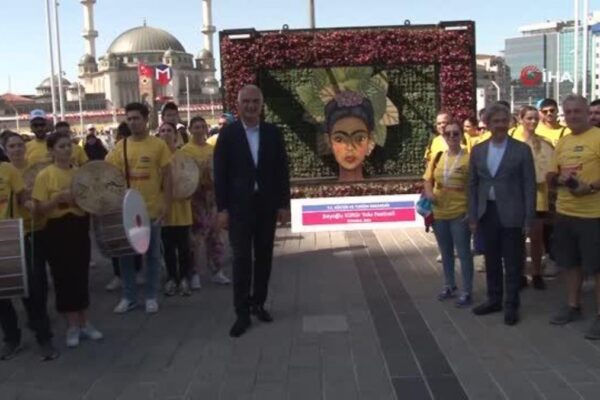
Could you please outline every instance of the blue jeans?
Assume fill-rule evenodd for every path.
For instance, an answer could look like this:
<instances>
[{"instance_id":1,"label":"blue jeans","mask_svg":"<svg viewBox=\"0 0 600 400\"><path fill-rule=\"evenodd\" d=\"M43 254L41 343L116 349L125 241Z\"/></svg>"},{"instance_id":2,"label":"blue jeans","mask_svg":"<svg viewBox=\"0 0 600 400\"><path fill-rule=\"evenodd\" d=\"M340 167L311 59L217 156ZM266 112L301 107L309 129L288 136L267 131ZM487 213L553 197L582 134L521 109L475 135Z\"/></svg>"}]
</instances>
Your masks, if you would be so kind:
<instances>
[{"instance_id":1,"label":"blue jeans","mask_svg":"<svg viewBox=\"0 0 600 400\"><path fill-rule=\"evenodd\" d=\"M454 219L435 219L433 224L434 232L442 258L442 262L446 286L453 288L456 287L455 278L455 265L454 248L456 248L461 266L464 293L468 294L472 293L473 272L474 268L472 255L470 247L470 241L471 235L466 219L465 221L464 215Z\"/></svg>"},{"instance_id":2,"label":"blue jeans","mask_svg":"<svg viewBox=\"0 0 600 400\"><path fill-rule=\"evenodd\" d=\"M158 290L160 276L161 262L161 225L151 221L151 234L149 248L146 254L144 255L145 263L144 267L145 271L145 299L156 299ZM136 286L136 279L135 256L124 256L119 259L120 271L123 284L123 297L132 302L137 301Z\"/></svg>"}]
</instances>

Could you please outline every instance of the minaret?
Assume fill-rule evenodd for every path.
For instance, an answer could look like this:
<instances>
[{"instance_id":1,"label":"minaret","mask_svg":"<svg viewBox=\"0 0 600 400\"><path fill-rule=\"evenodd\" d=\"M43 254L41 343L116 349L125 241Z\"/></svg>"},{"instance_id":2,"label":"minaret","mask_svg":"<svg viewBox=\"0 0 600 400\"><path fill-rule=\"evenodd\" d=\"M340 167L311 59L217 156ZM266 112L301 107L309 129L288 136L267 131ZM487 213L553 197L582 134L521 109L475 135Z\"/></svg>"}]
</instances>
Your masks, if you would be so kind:
<instances>
[{"instance_id":1,"label":"minaret","mask_svg":"<svg viewBox=\"0 0 600 400\"><path fill-rule=\"evenodd\" d=\"M81 77L89 73L97 72L98 68L96 60L96 49L95 40L98 36L98 32L94 28L94 12L93 7L97 0L80 0L83 7L84 26L82 35L85 40L85 53L82 57L79 63L79 75Z\"/></svg>"},{"instance_id":2,"label":"minaret","mask_svg":"<svg viewBox=\"0 0 600 400\"><path fill-rule=\"evenodd\" d=\"M94 11L93 7L97 0L81 0L81 4L85 7L83 8L84 22L84 28L82 36L84 37L85 41L85 54L90 55L95 59L96 57L96 49L95 40L98 36L98 32L94 28Z\"/></svg>"},{"instance_id":3,"label":"minaret","mask_svg":"<svg viewBox=\"0 0 600 400\"><path fill-rule=\"evenodd\" d=\"M203 49L197 59L196 58L197 69L204 71L206 73L206 77L214 79L216 69L215 68L215 62L213 50L213 37L216 30L215 26L212 25L212 0L202 0L203 22L202 32L203 36Z\"/></svg>"}]
</instances>

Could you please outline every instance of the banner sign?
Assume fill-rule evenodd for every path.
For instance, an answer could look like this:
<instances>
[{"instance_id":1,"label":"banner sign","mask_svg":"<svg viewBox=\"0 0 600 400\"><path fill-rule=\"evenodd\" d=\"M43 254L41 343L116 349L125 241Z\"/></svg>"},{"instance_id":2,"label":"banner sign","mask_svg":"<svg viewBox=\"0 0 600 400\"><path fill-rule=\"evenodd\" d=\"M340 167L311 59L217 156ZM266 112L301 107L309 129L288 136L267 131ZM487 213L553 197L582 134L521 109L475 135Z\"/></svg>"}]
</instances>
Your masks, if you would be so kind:
<instances>
[{"instance_id":1,"label":"banner sign","mask_svg":"<svg viewBox=\"0 0 600 400\"><path fill-rule=\"evenodd\" d=\"M155 67L155 78L158 84L162 86L165 86L171 82L172 78L172 72L171 68L167 65L163 64L161 64Z\"/></svg>"},{"instance_id":2,"label":"banner sign","mask_svg":"<svg viewBox=\"0 0 600 400\"><path fill-rule=\"evenodd\" d=\"M416 204L419 199L420 195L416 194L408 195L393 195L321 198L291 199L291 212L292 232L311 232L328 231L385 229L424 226L424 220L416 213Z\"/></svg>"}]
</instances>

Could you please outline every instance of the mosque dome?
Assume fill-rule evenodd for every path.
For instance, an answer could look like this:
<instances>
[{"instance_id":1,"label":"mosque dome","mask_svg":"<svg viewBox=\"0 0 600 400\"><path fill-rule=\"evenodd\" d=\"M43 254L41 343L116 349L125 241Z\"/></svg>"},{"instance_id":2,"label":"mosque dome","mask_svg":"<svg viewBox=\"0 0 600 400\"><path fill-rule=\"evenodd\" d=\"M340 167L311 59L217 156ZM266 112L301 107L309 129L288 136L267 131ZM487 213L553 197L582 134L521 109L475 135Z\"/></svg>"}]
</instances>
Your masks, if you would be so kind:
<instances>
[{"instance_id":1,"label":"mosque dome","mask_svg":"<svg viewBox=\"0 0 600 400\"><path fill-rule=\"evenodd\" d=\"M163 53L171 48L173 51L186 52L179 40L169 33L161 29L150 27L145 25L127 30L117 37L108 48L107 53L123 54L128 53L136 53L159 52Z\"/></svg>"},{"instance_id":2,"label":"mosque dome","mask_svg":"<svg viewBox=\"0 0 600 400\"><path fill-rule=\"evenodd\" d=\"M42 81L38 87L39 88L49 88L51 87L51 83L50 76ZM62 86L66 87L71 85L71 82L67 80L67 79L63 77L62 80ZM57 74L54 78L54 82L57 87L58 84L58 76Z\"/></svg>"}]
</instances>

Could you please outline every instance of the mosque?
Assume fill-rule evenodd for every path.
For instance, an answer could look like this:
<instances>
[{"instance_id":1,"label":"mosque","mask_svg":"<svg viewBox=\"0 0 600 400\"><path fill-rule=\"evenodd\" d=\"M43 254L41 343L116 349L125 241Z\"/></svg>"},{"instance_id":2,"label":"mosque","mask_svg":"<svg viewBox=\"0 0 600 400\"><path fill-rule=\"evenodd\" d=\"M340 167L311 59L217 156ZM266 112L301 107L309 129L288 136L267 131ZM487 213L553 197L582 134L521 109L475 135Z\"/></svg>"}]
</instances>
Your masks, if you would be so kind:
<instances>
[{"instance_id":1,"label":"mosque","mask_svg":"<svg viewBox=\"0 0 600 400\"><path fill-rule=\"evenodd\" d=\"M87 117L95 119L102 119L113 116L129 102L140 100L138 69L139 62L153 67L162 64L170 66L171 72L171 82L163 87L154 82L154 96L159 104L167 100L176 102L184 108L187 103L189 93L190 108L194 114L216 108L220 108L219 84L215 77L215 60L213 50L213 39L216 29L212 22L212 0L201 0L203 23L202 30L203 48L196 57L187 51L179 40L167 31L144 24L127 30L116 37L104 53L97 53L96 42L99 32L95 29L94 10L97 0L79 0L83 8L83 31L84 53L78 62L78 82L71 82L64 77L59 85L58 75L54 79L55 88L60 89L64 95L67 120L79 118L80 101ZM21 114L21 119L26 119L30 110L39 107L51 113L51 87L50 78L46 78L36 88L36 93L31 95L17 95L10 93L0 96L0 120L7 121L16 113Z\"/></svg>"}]
</instances>

